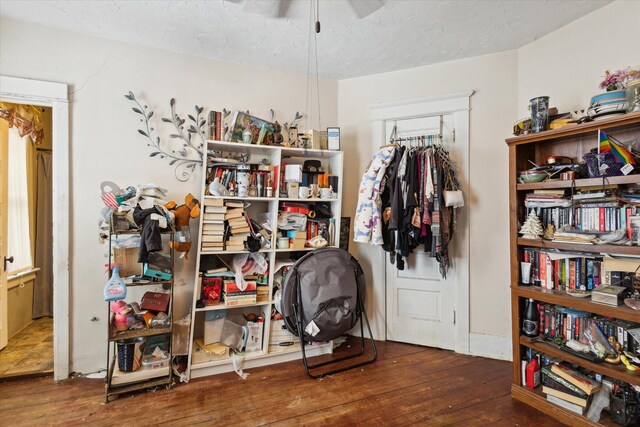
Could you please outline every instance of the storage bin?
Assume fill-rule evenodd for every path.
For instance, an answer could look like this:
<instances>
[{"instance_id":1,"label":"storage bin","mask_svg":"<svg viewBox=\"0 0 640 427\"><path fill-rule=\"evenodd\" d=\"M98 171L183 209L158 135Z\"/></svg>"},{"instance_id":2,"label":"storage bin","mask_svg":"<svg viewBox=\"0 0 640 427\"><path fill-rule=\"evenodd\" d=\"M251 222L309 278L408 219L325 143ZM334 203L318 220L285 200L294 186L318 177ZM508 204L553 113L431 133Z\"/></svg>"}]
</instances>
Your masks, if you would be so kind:
<instances>
[{"instance_id":1,"label":"storage bin","mask_svg":"<svg viewBox=\"0 0 640 427\"><path fill-rule=\"evenodd\" d=\"M121 372L133 372L141 367L142 349L145 339L144 337L139 337L125 340L116 341L117 347L117 351L118 367Z\"/></svg>"}]
</instances>

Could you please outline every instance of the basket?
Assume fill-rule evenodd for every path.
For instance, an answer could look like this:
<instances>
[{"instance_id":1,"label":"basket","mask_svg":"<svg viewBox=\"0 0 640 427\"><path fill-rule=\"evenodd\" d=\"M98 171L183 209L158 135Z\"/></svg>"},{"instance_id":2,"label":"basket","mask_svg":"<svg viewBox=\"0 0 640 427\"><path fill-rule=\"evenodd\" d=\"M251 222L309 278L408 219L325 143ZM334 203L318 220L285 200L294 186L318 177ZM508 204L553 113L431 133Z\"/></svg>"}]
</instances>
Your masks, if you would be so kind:
<instances>
[{"instance_id":1,"label":"basket","mask_svg":"<svg viewBox=\"0 0 640 427\"><path fill-rule=\"evenodd\" d=\"M605 153L588 153L584 154L583 158L585 162L588 177L592 178L618 176L624 175L621 169L624 165L617 162L616 158L610 151ZM606 168L602 167L604 165L608 166Z\"/></svg>"}]
</instances>

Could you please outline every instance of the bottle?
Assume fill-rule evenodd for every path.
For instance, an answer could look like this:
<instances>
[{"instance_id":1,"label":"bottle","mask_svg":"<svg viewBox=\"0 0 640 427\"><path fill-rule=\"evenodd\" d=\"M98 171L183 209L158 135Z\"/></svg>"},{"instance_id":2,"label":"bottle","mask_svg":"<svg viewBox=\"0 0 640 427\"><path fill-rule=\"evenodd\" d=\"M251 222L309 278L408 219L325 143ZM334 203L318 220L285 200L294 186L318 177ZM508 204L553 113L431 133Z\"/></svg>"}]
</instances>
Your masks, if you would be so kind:
<instances>
[{"instance_id":1,"label":"bottle","mask_svg":"<svg viewBox=\"0 0 640 427\"><path fill-rule=\"evenodd\" d=\"M119 270L121 265L118 264L113 266L112 276L107 283L105 287L103 292L105 301L117 301L126 298L127 292L127 288L124 282L121 278L119 274Z\"/></svg>"},{"instance_id":2,"label":"bottle","mask_svg":"<svg viewBox=\"0 0 640 427\"><path fill-rule=\"evenodd\" d=\"M328 245L330 246L334 246L335 242L335 227L334 218L330 218L329 221L329 240Z\"/></svg>"},{"instance_id":3,"label":"bottle","mask_svg":"<svg viewBox=\"0 0 640 427\"><path fill-rule=\"evenodd\" d=\"M524 335L530 337L534 337L538 336L539 332L539 317L535 302L533 299L528 299L526 303L523 318L522 328Z\"/></svg>"},{"instance_id":4,"label":"bottle","mask_svg":"<svg viewBox=\"0 0 640 427\"><path fill-rule=\"evenodd\" d=\"M526 386L532 389L537 388L540 384L540 367L536 357L532 357L528 363L525 369L526 373Z\"/></svg>"}]
</instances>

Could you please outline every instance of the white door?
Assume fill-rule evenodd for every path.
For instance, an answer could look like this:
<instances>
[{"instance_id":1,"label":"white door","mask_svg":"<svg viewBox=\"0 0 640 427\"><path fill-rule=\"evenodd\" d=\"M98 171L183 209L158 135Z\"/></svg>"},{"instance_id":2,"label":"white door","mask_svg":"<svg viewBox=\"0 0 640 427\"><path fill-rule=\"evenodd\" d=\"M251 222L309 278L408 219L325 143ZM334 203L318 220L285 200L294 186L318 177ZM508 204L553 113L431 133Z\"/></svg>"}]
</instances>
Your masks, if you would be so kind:
<instances>
[{"instance_id":1,"label":"white door","mask_svg":"<svg viewBox=\"0 0 640 427\"><path fill-rule=\"evenodd\" d=\"M407 258L404 270L400 271L391 263L388 253L386 258L387 339L390 340L446 349L455 349L454 341L455 309L454 305L456 286L468 286L468 283L459 283L459 277L451 271L455 268L456 260L452 258L451 267L446 280L441 277L436 259L424 253L424 247L420 246ZM395 124L397 128L397 137L405 137L426 134L438 134L440 130L440 121L442 116L443 142L450 151L454 161L456 148L454 140L454 113L448 115L390 121L385 121L385 132L388 140ZM450 256L454 258L454 251L450 251ZM450 245L455 245L455 239Z\"/></svg>"},{"instance_id":2,"label":"white door","mask_svg":"<svg viewBox=\"0 0 640 427\"><path fill-rule=\"evenodd\" d=\"M7 215L7 194L8 182L7 178L8 170L8 146L6 138L0 138L3 142L0 146L0 350L7 346L8 340L8 334L7 277L5 261L7 254L7 245L6 241L7 231L7 225L6 221ZM8 132L8 126L3 119L0 125L0 132Z\"/></svg>"}]
</instances>

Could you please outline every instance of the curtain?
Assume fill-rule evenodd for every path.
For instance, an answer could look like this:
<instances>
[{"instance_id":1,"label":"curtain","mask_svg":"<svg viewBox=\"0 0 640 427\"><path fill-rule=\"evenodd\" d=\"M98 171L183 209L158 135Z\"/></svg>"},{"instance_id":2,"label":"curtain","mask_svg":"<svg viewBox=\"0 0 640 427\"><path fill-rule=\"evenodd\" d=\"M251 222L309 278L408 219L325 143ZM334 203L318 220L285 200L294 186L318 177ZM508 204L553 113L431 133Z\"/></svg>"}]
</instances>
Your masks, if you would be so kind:
<instances>
[{"instance_id":1,"label":"curtain","mask_svg":"<svg viewBox=\"0 0 640 427\"><path fill-rule=\"evenodd\" d=\"M17 272L32 268L33 264L32 260L29 219L29 210L27 176L27 147L31 142L28 136L21 137L17 129L13 126L9 131L8 156L9 160L8 171L8 229L7 236L8 256L14 256L14 262L8 264L7 272Z\"/></svg>"},{"instance_id":2,"label":"curtain","mask_svg":"<svg viewBox=\"0 0 640 427\"><path fill-rule=\"evenodd\" d=\"M37 190L36 213L36 232L35 267L40 268L36 275L34 287L33 308L32 318L36 319L44 316L53 317L53 275L52 254L53 250L52 229L52 164L51 153L45 152L38 152L37 163Z\"/></svg>"}]
</instances>

